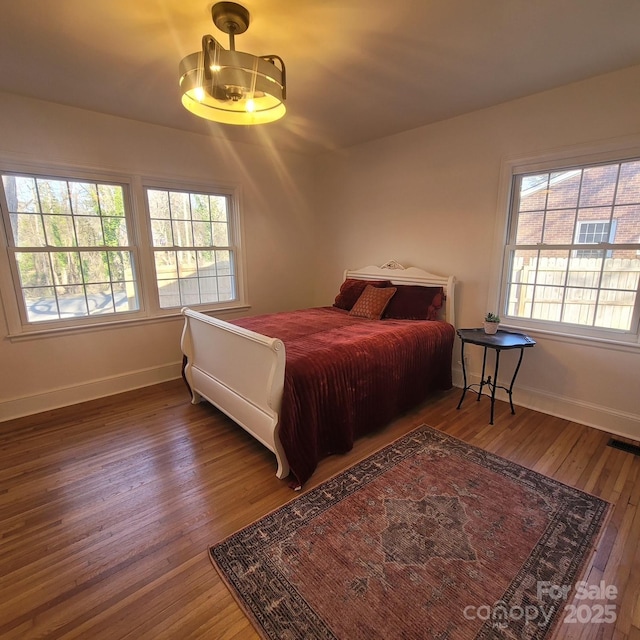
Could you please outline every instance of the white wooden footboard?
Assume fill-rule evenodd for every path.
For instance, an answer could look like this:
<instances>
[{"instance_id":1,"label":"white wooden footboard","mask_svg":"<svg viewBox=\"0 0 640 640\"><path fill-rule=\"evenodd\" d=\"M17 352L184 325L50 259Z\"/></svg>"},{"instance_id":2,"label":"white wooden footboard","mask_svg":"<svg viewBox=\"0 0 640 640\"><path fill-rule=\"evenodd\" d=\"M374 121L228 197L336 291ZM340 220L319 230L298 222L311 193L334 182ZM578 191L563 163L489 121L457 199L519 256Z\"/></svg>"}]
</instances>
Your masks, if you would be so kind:
<instances>
[{"instance_id":1,"label":"white wooden footboard","mask_svg":"<svg viewBox=\"0 0 640 640\"><path fill-rule=\"evenodd\" d=\"M197 403L204 397L240 425L275 454L278 466L276 475L279 479L289 475L289 466L278 436L278 421L284 383L285 359L285 347L281 340L268 337L184 307L182 311L185 318L181 344L183 352L187 359L185 377L192 391L192 403Z\"/></svg>"}]
</instances>

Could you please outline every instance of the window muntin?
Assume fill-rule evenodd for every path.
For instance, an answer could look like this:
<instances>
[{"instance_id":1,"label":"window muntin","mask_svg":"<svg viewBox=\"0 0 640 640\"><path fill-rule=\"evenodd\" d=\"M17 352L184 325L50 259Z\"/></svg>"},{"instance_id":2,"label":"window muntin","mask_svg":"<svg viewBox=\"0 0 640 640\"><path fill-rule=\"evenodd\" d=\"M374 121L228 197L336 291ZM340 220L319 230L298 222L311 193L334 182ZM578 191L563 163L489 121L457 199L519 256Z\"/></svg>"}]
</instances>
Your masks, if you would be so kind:
<instances>
[{"instance_id":1,"label":"window muntin","mask_svg":"<svg viewBox=\"0 0 640 640\"><path fill-rule=\"evenodd\" d=\"M534 321L541 326L561 325L565 329L579 333L584 330L636 333L638 325L640 258L640 159L566 169L514 174L513 179L513 195L510 215L509 238L505 249L504 316L517 320Z\"/></svg>"},{"instance_id":2,"label":"window muntin","mask_svg":"<svg viewBox=\"0 0 640 640\"><path fill-rule=\"evenodd\" d=\"M113 183L7 172L2 174L2 184L8 212L9 252L14 270L21 316L26 324L99 316L112 316L139 310L140 306L137 283L135 277L135 259L125 209L125 185Z\"/></svg>"},{"instance_id":3,"label":"window muntin","mask_svg":"<svg viewBox=\"0 0 640 640\"><path fill-rule=\"evenodd\" d=\"M232 216L232 200L229 194L194 192L155 188L145 189L150 222L159 305L163 309L167 309L237 300L236 251L233 241Z\"/></svg>"}]
</instances>

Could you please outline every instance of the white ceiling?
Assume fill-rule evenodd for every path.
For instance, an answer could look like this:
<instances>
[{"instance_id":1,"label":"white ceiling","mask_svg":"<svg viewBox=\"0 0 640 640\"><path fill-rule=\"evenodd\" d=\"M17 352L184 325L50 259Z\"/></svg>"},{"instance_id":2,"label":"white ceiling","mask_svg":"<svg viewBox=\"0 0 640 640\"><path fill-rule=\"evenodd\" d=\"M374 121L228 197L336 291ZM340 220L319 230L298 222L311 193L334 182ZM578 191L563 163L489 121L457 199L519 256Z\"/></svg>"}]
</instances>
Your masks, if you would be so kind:
<instances>
[{"instance_id":1,"label":"white ceiling","mask_svg":"<svg viewBox=\"0 0 640 640\"><path fill-rule=\"evenodd\" d=\"M640 0L241 0L251 14L250 30L236 38L236 48L256 55L277 54L286 62L288 83L287 115L279 122L257 127L238 127L208 123L187 112L181 105L177 81L179 59L199 49L202 35L209 32L226 47L229 39L211 23L210 0L0 0L0 90L190 131L208 132L235 140L254 141L309 153L350 146L582 79L640 63Z\"/></svg>"}]
</instances>

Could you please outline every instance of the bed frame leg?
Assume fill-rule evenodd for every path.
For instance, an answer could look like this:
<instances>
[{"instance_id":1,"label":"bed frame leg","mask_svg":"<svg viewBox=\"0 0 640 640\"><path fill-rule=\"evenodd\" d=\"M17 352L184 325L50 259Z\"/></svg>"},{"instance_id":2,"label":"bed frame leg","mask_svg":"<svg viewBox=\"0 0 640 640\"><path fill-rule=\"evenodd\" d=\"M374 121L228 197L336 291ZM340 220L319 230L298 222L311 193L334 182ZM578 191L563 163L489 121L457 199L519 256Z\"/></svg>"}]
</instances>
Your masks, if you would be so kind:
<instances>
[{"instance_id":1,"label":"bed frame leg","mask_svg":"<svg viewBox=\"0 0 640 640\"><path fill-rule=\"evenodd\" d=\"M181 374L184 382L188 389L191 396L191 404L197 405L203 400L203 396L193 389L191 382L191 364L190 364L187 356L183 354L183 360Z\"/></svg>"},{"instance_id":2,"label":"bed frame leg","mask_svg":"<svg viewBox=\"0 0 640 640\"><path fill-rule=\"evenodd\" d=\"M276 477L279 479L283 479L288 476L290 472L288 463L280 458L280 456L276 455L277 462L277 466Z\"/></svg>"},{"instance_id":3,"label":"bed frame leg","mask_svg":"<svg viewBox=\"0 0 640 640\"><path fill-rule=\"evenodd\" d=\"M290 468L285 454L281 444L278 436L276 432L274 440L274 446L273 450L276 457L277 465L276 477L279 479L283 479L287 477L290 472Z\"/></svg>"}]
</instances>

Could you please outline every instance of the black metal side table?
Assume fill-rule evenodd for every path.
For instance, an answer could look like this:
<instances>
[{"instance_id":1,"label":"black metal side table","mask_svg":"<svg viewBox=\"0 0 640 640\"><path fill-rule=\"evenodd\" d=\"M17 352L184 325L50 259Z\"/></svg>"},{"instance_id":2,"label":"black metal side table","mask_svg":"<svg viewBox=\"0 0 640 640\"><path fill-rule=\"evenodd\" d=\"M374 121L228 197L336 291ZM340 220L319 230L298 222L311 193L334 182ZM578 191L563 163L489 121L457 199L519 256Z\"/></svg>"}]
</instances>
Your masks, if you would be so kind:
<instances>
[{"instance_id":1,"label":"black metal side table","mask_svg":"<svg viewBox=\"0 0 640 640\"><path fill-rule=\"evenodd\" d=\"M483 394L491 398L490 424L494 424L494 408L496 387L505 390L508 394L512 415L515 414L514 406L512 400L512 392L519 369L523 359L524 349L536 345L535 341L525 334L511 332L499 330L494 334L486 334L482 328L475 328L471 329L458 329L457 333L461 340L461 356L464 385L462 395L458 404L457 409L461 407L467 390L473 390L473 387L478 387L477 400L478 402ZM481 380L479 384L467 384L466 368L464 354L466 343L482 346L484 350ZM510 384L508 388L497 383L498 379L500 352L509 349L520 349L520 355ZM490 375L485 379L487 349L492 349L496 351L495 367L493 381ZM482 392L485 386L491 391L490 395Z\"/></svg>"}]
</instances>

